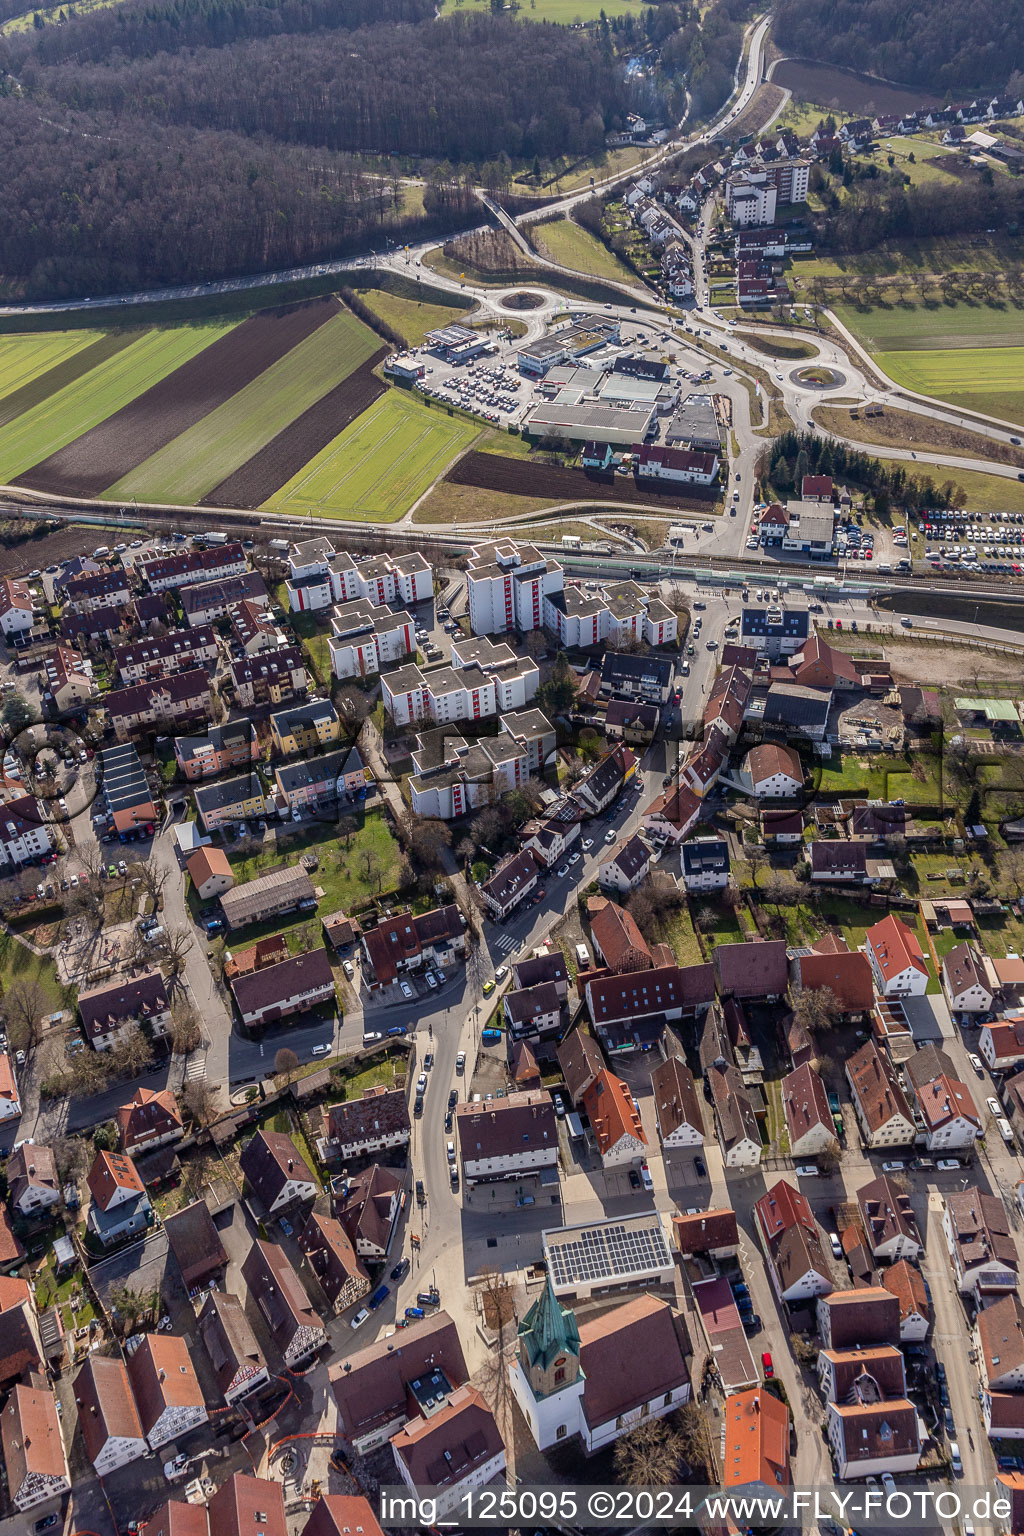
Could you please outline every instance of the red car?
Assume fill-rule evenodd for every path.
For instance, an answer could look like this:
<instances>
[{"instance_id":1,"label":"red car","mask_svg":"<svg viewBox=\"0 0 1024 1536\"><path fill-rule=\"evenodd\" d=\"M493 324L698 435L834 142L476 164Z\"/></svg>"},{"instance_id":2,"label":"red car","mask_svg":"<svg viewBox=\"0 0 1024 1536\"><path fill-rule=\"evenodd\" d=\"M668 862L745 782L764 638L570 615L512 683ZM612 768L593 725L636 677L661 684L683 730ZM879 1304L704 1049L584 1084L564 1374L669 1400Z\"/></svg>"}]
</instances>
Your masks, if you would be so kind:
<instances>
[{"instance_id":1,"label":"red car","mask_svg":"<svg viewBox=\"0 0 1024 1536\"><path fill-rule=\"evenodd\" d=\"M772 1379L774 1375L774 1369L771 1353L766 1351L762 1353L762 1363L765 1380Z\"/></svg>"}]
</instances>

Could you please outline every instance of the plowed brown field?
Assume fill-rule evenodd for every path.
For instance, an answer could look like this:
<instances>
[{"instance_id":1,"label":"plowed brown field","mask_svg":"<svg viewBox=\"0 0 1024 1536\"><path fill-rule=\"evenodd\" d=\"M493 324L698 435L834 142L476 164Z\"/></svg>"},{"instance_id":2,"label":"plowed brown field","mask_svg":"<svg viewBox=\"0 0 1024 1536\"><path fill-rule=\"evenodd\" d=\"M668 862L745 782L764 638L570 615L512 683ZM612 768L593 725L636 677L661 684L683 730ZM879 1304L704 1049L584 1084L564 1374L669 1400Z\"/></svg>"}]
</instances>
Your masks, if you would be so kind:
<instances>
[{"instance_id":1,"label":"plowed brown field","mask_svg":"<svg viewBox=\"0 0 1024 1536\"><path fill-rule=\"evenodd\" d=\"M375 401L385 387L372 371L389 350L382 347L350 375L283 430L243 465L202 498L203 505L257 509Z\"/></svg>"},{"instance_id":2,"label":"plowed brown field","mask_svg":"<svg viewBox=\"0 0 1024 1536\"><path fill-rule=\"evenodd\" d=\"M15 483L48 494L90 497L98 495L219 406L330 319L342 306L332 297L283 309L262 312L246 320L113 415L22 475Z\"/></svg>"},{"instance_id":3,"label":"plowed brown field","mask_svg":"<svg viewBox=\"0 0 1024 1536\"><path fill-rule=\"evenodd\" d=\"M640 487L632 477L591 475L581 470L539 464L494 454L471 452L454 465L445 478L452 483L557 502L586 501L605 501L680 509L705 510L716 498L714 490L693 486L683 492L677 487L663 489L654 483Z\"/></svg>"}]
</instances>

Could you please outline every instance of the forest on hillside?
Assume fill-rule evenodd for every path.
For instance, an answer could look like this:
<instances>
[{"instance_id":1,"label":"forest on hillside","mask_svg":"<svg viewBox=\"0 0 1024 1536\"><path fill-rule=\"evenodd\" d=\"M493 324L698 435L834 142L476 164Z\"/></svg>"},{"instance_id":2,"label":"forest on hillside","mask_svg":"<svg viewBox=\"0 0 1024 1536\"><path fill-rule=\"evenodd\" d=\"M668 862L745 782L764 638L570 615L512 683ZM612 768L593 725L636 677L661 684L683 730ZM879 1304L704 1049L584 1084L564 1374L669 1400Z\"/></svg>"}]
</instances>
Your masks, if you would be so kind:
<instances>
[{"instance_id":1,"label":"forest on hillside","mask_svg":"<svg viewBox=\"0 0 1024 1536\"><path fill-rule=\"evenodd\" d=\"M481 217L471 185L507 186L514 170L592 158L640 101L661 103L667 121L682 115L688 88L695 114L712 113L729 93L750 0L716 0L702 18L691 0L672 0L580 30L493 12L436 11L434 0L127 0L80 16L69 5L59 25L43 24L0 38L0 141L4 146L4 198L0 203L0 286L9 296L64 296L281 268L463 228ZM628 78L623 60L639 51L651 64L640 78ZM424 179L423 193L402 187L402 174ZM14 0L0 0L0 18L24 8Z\"/></svg>"},{"instance_id":2,"label":"forest on hillside","mask_svg":"<svg viewBox=\"0 0 1024 1536\"><path fill-rule=\"evenodd\" d=\"M1024 69L1024 0L778 0L774 13L775 43L790 53L938 93L958 97L981 90L1001 91L1013 76Z\"/></svg>"}]
</instances>

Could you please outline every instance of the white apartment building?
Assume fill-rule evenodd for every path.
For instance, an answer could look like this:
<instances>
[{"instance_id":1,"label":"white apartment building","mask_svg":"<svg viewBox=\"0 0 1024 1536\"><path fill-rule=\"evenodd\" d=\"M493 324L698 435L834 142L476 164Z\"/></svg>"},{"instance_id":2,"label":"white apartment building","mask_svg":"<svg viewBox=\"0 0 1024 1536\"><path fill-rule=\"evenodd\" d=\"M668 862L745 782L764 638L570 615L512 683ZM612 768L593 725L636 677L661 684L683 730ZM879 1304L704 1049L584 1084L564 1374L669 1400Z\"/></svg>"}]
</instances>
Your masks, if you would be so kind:
<instances>
[{"instance_id":1,"label":"white apartment building","mask_svg":"<svg viewBox=\"0 0 1024 1536\"><path fill-rule=\"evenodd\" d=\"M535 697L540 681L539 667L532 659L516 657L509 647L491 648L508 653L508 660L499 670L485 671L476 660L459 665L453 648L453 665L424 673L413 663L381 678L382 696L385 707L398 726L429 720L445 726L520 710Z\"/></svg>"},{"instance_id":2,"label":"white apartment building","mask_svg":"<svg viewBox=\"0 0 1024 1536\"><path fill-rule=\"evenodd\" d=\"M358 561L345 552L336 552L329 539L321 536L293 544L289 552L289 575L286 585L292 612L313 612L361 598L375 606L400 602L414 604L429 599L433 594L433 574L430 566L420 553L397 557L385 555Z\"/></svg>"},{"instance_id":3,"label":"white apartment building","mask_svg":"<svg viewBox=\"0 0 1024 1536\"><path fill-rule=\"evenodd\" d=\"M33 796L24 794L0 804L0 867L18 867L51 851L52 838L37 801Z\"/></svg>"},{"instance_id":4,"label":"white apartment building","mask_svg":"<svg viewBox=\"0 0 1024 1536\"><path fill-rule=\"evenodd\" d=\"M461 1103L456 1110L456 1130L464 1177L468 1183L514 1180L558 1165L558 1133L552 1102L548 1094L539 1089L508 1094L504 1099L479 1104Z\"/></svg>"},{"instance_id":5,"label":"white apartment building","mask_svg":"<svg viewBox=\"0 0 1024 1536\"><path fill-rule=\"evenodd\" d=\"M413 811L418 815L448 820L454 819L481 805L492 803L503 793L524 783L530 775L528 744L508 730L507 720L503 718L503 731L495 738L481 738L472 745L457 733L443 727L420 733L412 758L415 771L409 781Z\"/></svg>"},{"instance_id":6,"label":"white apartment building","mask_svg":"<svg viewBox=\"0 0 1024 1536\"><path fill-rule=\"evenodd\" d=\"M416 654L415 626L411 617L405 610L394 610L386 605L377 605L361 596L337 605L332 615L332 633L328 639L331 661L332 675L338 678L362 677L379 673L383 666Z\"/></svg>"},{"instance_id":7,"label":"white apartment building","mask_svg":"<svg viewBox=\"0 0 1024 1536\"><path fill-rule=\"evenodd\" d=\"M473 633L478 636L515 630L527 632L544 626L544 600L564 589L564 574L561 566L545 557L532 545L517 545L508 539L474 547L469 554L467 573L467 592L470 622Z\"/></svg>"}]
</instances>

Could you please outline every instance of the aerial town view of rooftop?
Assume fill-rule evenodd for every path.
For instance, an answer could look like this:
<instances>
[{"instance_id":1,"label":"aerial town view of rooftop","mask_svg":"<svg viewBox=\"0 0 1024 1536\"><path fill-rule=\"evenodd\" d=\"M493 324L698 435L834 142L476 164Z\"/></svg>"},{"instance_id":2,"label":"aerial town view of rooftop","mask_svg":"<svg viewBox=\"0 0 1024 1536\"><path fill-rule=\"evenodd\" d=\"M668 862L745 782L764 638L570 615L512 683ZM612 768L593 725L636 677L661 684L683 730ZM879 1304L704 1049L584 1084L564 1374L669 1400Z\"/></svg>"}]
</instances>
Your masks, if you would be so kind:
<instances>
[{"instance_id":1,"label":"aerial town view of rooftop","mask_svg":"<svg viewBox=\"0 0 1024 1536\"><path fill-rule=\"evenodd\" d=\"M313 0L305 6L110 0L35 9L0 1L0 1060L0 1536L404 1536L427 1531L929 1534L1024 1536L1024 1L837 7L828 0L651 0Z\"/></svg>"}]
</instances>

